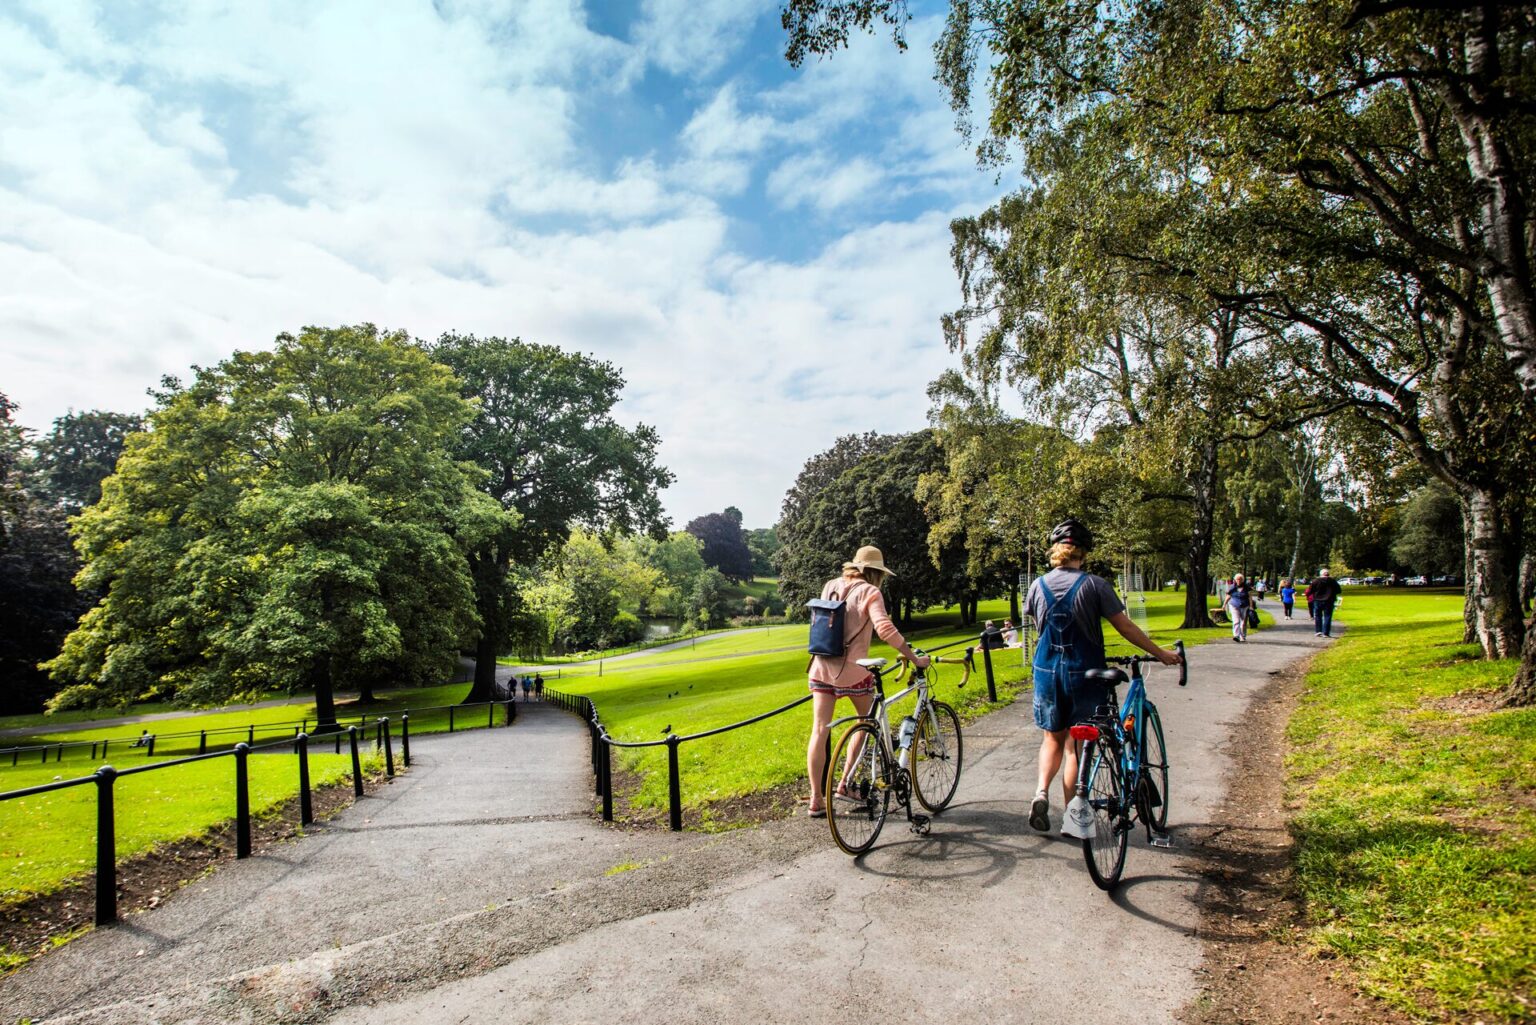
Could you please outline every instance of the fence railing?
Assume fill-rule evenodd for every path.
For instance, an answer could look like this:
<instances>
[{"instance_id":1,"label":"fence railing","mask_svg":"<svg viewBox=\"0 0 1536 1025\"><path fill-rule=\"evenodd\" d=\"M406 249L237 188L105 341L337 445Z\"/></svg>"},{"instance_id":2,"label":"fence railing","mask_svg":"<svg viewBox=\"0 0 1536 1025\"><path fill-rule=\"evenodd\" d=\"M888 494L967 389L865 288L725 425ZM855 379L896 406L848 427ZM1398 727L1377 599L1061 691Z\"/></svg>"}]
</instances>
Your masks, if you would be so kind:
<instances>
[{"instance_id":1,"label":"fence railing","mask_svg":"<svg viewBox=\"0 0 1536 1025\"><path fill-rule=\"evenodd\" d=\"M670 732L662 740L640 741L619 741L612 737L603 723L595 702L588 696L562 692L545 687L545 700L581 717L587 725L591 744L591 760L596 794L602 801L602 820L613 822L612 748L638 749L664 746L668 750L669 827L673 831L682 831L681 775L678 748L682 743L714 736L755 724L784 713L810 700L811 695L807 694L783 706L728 725L683 735ZM982 646L989 702L996 702L996 688L989 648L969 638L947 644L923 649L924 653L934 653L963 645Z\"/></svg>"},{"instance_id":2,"label":"fence railing","mask_svg":"<svg viewBox=\"0 0 1536 1025\"><path fill-rule=\"evenodd\" d=\"M104 764L88 775L0 793L0 802L95 784L97 796L97 833L95 875L95 924L104 925L117 919L115 784L123 777L219 758L234 758L236 858L245 859L251 855L251 818L247 759L252 752L293 752L296 757L301 825L314 822L308 757L312 741L334 741L338 755L344 739L351 753L351 776L355 798L364 796L360 744L371 737L376 749L384 752L386 777L395 777L394 726L390 717L377 717L370 723L312 735L304 731L263 745L241 741L228 750L204 752L120 769ZM510 726L517 716L514 701L492 701L469 706L436 706L416 712L449 710L449 732L454 732L454 709L476 708L483 703L487 708L487 726L493 725L496 707L505 707L505 724ZM403 766L410 766L411 721L409 712L400 715L398 728Z\"/></svg>"},{"instance_id":3,"label":"fence railing","mask_svg":"<svg viewBox=\"0 0 1536 1025\"><path fill-rule=\"evenodd\" d=\"M364 714L337 717L335 730L321 730L321 720L311 718L176 732L151 733L146 729L140 736L57 742L0 748L0 767L16 767L22 764L62 762L66 753L89 751L89 759L106 758L110 750L141 753L147 758L154 758L157 748L163 755L170 751L192 752L195 743L195 754L206 754L224 744L229 751L240 741L253 746L259 736L280 736L289 741L304 732L313 737L335 733L340 737L349 723L364 728L376 721L379 716ZM490 702L402 709L401 716L416 713L418 717L432 713L446 713L449 733L461 727L457 723L468 723L471 709L486 708L487 726L493 724L495 708L509 702L511 697Z\"/></svg>"}]
</instances>

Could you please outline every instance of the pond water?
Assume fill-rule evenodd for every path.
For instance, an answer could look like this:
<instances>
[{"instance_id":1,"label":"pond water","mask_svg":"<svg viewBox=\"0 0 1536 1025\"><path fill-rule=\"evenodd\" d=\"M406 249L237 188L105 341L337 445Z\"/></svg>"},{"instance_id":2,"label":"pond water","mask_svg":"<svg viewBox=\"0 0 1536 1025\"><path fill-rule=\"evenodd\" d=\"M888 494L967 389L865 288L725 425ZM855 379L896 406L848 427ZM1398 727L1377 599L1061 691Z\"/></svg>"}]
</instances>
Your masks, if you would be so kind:
<instances>
[{"instance_id":1,"label":"pond water","mask_svg":"<svg viewBox=\"0 0 1536 1025\"><path fill-rule=\"evenodd\" d=\"M644 629L644 640L651 640L669 636L681 630L684 621L680 618L662 617L647 618L643 621Z\"/></svg>"}]
</instances>

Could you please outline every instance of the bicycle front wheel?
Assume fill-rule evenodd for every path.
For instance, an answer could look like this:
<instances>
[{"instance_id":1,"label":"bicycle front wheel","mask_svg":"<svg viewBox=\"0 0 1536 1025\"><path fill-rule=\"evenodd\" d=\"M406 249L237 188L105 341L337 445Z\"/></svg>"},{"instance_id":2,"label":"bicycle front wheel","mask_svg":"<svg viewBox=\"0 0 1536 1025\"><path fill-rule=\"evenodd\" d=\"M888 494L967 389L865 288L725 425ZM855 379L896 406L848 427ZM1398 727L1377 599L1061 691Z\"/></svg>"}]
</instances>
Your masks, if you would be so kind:
<instances>
[{"instance_id":1,"label":"bicycle front wheel","mask_svg":"<svg viewBox=\"0 0 1536 1025\"><path fill-rule=\"evenodd\" d=\"M1166 827L1169 804L1169 781L1168 764L1160 716L1155 706L1147 701L1142 726L1143 733L1140 748L1142 760L1141 786L1147 789L1142 799L1148 813L1145 818L1154 829L1160 832Z\"/></svg>"},{"instance_id":2,"label":"bicycle front wheel","mask_svg":"<svg viewBox=\"0 0 1536 1025\"><path fill-rule=\"evenodd\" d=\"M956 791L961 770L963 751L960 721L954 708L942 702L932 702L928 711L920 720L911 749L912 782L915 796L923 809L936 814L948 806Z\"/></svg>"},{"instance_id":3,"label":"bicycle front wheel","mask_svg":"<svg viewBox=\"0 0 1536 1025\"><path fill-rule=\"evenodd\" d=\"M872 847L886 819L891 798L889 765L877 729L869 723L857 723L847 731L836 746L826 774L826 791L824 797L828 823L834 840L841 849L852 856L862 854Z\"/></svg>"},{"instance_id":4,"label":"bicycle front wheel","mask_svg":"<svg viewBox=\"0 0 1536 1025\"><path fill-rule=\"evenodd\" d=\"M1088 773L1086 798L1092 812L1093 832L1091 837L1082 841L1086 864L1092 879L1099 888L1109 890L1116 886L1123 871L1129 836L1129 824L1124 814L1124 790L1118 752L1111 745L1102 742L1085 746L1083 764Z\"/></svg>"}]
</instances>

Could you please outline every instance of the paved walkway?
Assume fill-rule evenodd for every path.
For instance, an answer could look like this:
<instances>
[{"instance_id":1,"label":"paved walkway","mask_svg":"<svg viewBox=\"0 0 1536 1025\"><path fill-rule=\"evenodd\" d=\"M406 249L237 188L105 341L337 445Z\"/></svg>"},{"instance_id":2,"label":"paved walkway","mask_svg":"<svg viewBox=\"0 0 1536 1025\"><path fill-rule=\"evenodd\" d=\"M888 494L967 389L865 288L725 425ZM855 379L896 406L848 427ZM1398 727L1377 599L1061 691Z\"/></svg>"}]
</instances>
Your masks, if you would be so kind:
<instances>
[{"instance_id":1,"label":"paved walkway","mask_svg":"<svg viewBox=\"0 0 1536 1025\"><path fill-rule=\"evenodd\" d=\"M418 739L412 771L288 847L222 868L153 910L82 938L0 982L0 1008L41 1021L123 1023L326 1021L380 1025L396 1022L838 1022L876 1007L881 1019L918 1022L959 1013L980 1022L1032 1022L1055 1016L1048 1008L1090 1008L1096 1021L1169 1022L1198 992L1197 890L1180 843L1217 816L1233 727L1266 676L1323 644L1301 618L1255 634L1249 644L1215 643L1192 650L1191 686L1178 690L1172 671L1154 673L1149 688L1164 715L1171 751L1171 851L1133 839L1124 884L1112 898L1091 885L1077 843L1034 833L1025 824L1037 739L1026 703L997 712L967 728L965 770L955 804L920 839L893 818L875 851L855 862L833 849L823 823L799 818L718 836L625 831L592 822L587 741L579 722L544 705L522 706L516 728Z\"/></svg>"}]
</instances>

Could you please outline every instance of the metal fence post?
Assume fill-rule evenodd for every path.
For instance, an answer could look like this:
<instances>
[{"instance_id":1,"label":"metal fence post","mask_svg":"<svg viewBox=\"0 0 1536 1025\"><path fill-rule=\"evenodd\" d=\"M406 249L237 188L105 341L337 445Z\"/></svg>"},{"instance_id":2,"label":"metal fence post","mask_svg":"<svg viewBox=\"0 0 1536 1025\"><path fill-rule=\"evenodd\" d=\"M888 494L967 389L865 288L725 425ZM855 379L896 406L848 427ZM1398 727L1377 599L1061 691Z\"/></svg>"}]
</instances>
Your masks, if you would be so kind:
<instances>
[{"instance_id":1,"label":"metal fence post","mask_svg":"<svg viewBox=\"0 0 1536 1025\"><path fill-rule=\"evenodd\" d=\"M980 639L980 645L982 650L986 677L988 698L989 702L995 703L997 699L991 651L986 634L981 634Z\"/></svg>"},{"instance_id":2,"label":"metal fence post","mask_svg":"<svg viewBox=\"0 0 1536 1025\"><path fill-rule=\"evenodd\" d=\"M494 703L488 702L487 705L487 728L491 728L494 724Z\"/></svg>"},{"instance_id":3,"label":"metal fence post","mask_svg":"<svg viewBox=\"0 0 1536 1025\"><path fill-rule=\"evenodd\" d=\"M363 783L361 773L357 731L356 726L349 726L348 730L353 774L355 797L363 797Z\"/></svg>"},{"instance_id":4,"label":"metal fence post","mask_svg":"<svg viewBox=\"0 0 1536 1025\"><path fill-rule=\"evenodd\" d=\"M307 825L313 822L313 817L308 756L308 733L301 732L296 738L296 744L299 767L299 779L301 814L301 825Z\"/></svg>"},{"instance_id":5,"label":"metal fence post","mask_svg":"<svg viewBox=\"0 0 1536 1025\"><path fill-rule=\"evenodd\" d=\"M387 717L382 717L380 721L384 742L384 747L386 762L386 773L388 777L394 777L395 770L389 721Z\"/></svg>"},{"instance_id":6,"label":"metal fence post","mask_svg":"<svg viewBox=\"0 0 1536 1025\"><path fill-rule=\"evenodd\" d=\"M248 762L249 745L242 743L235 745L236 777L236 795L237 859L249 858L251 851L251 831L249 801Z\"/></svg>"},{"instance_id":7,"label":"metal fence post","mask_svg":"<svg viewBox=\"0 0 1536 1025\"><path fill-rule=\"evenodd\" d=\"M402 755L404 766L409 767L411 763L411 759L409 747L409 716L406 712L402 717L401 728L402 726Z\"/></svg>"},{"instance_id":8,"label":"metal fence post","mask_svg":"<svg viewBox=\"0 0 1536 1025\"><path fill-rule=\"evenodd\" d=\"M455 717L454 706L449 705L449 728L448 732L454 732L455 724Z\"/></svg>"},{"instance_id":9,"label":"metal fence post","mask_svg":"<svg viewBox=\"0 0 1536 1025\"><path fill-rule=\"evenodd\" d=\"M515 702L509 701L505 703L506 705L506 725L510 726L514 723L515 717Z\"/></svg>"},{"instance_id":10,"label":"metal fence post","mask_svg":"<svg viewBox=\"0 0 1536 1025\"><path fill-rule=\"evenodd\" d=\"M207 749L207 730L201 730L200 733L199 754L205 754Z\"/></svg>"},{"instance_id":11,"label":"metal fence post","mask_svg":"<svg viewBox=\"0 0 1536 1025\"><path fill-rule=\"evenodd\" d=\"M682 820L679 761L678 757L679 737L673 732L666 739L668 751L669 785L669 808L670 830L682 831Z\"/></svg>"},{"instance_id":12,"label":"metal fence post","mask_svg":"<svg viewBox=\"0 0 1536 1025\"><path fill-rule=\"evenodd\" d=\"M146 757L153 757L156 738L155 735L151 734L147 744Z\"/></svg>"},{"instance_id":13,"label":"metal fence post","mask_svg":"<svg viewBox=\"0 0 1536 1025\"><path fill-rule=\"evenodd\" d=\"M613 822L613 800L611 766L611 759L612 747L604 740L601 745L600 768L600 788L603 800L602 805L602 817L605 822Z\"/></svg>"},{"instance_id":14,"label":"metal fence post","mask_svg":"<svg viewBox=\"0 0 1536 1025\"><path fill-rule=\"evenodd\" d=\"M247 741L248 745L254 746L254 724L251 724L248 728L248 739Z\"/></svg>"},{"instance_id":15,"label":"metal fence post","mask_svg":"<svg viewBox=\"0 0 1536 1025\"><path fill-rule=\"evenodd\" d=\"M95 924L105 925L116 921L115 824L113 787L117 772L111 765L102 765L95 774L98 794Z\"/></svg>"}]
</instances>

